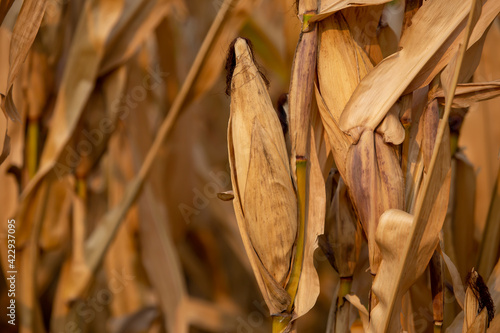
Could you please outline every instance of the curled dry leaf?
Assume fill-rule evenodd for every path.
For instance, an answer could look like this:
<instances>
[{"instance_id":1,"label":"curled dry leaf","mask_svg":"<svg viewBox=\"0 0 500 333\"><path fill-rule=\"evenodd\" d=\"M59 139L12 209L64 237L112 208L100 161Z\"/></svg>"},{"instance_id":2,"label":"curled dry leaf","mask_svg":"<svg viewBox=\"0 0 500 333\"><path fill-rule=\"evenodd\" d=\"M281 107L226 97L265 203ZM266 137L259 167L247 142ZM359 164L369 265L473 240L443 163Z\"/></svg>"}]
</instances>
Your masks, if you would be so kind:
<instances>
[{"instance_id":1,"label":"curled dry leaf","mask_svg":"<svg viewBox=\"0 0 500 333\"><path fill-rule=\"evenodd\" d=\"M362 323L364 331L367 332L369 328L369 315L368 311L365 306L361 303L361 301L357 295L350 294L345 296L346 299L357 309L358 309L359 313Z\"/></svg>"},{"instance_id":2,"label":"curled dry leaf","mask_svg":"<svg viewBox=\"0 0 500 333\"><path fill-rule=\"evenodd\" d=\"M444 67L448 65L453 57L459 49L465 35L465 31L467 20L463 20L456 30L452 34L439 48L432 58L427 63L411 83L405 90L405 94L419 88L421 88L427 85L442 71ZM487 0L482 2L481 16L479 18L470 37L470 41L467 46L469 50L476 45L481 39L494 20L500 12L500 2L492 0Z\"/></svg>"},{"instance_id":3,"label":"curled dry leaf","mask_svg":"<svg viewBox=\"0 0 500 333\"><path fill-rule=\"evenodd\" d=\"M452 106L454 108L466 108L477 102L491 99L500 96L500 80L496 80L490 82L470 83L458 84ZM444 104L444 90L437 90L430 98L437 98L441 104Z\"/></svg>"},{"instance_id":4,"label":"curled dry leaf","mask_svg":"<svg viewBox=\"0 0 500 333\"><path fill-rule=\"evenodd\" d=\"M399 115L400 113L400 107L397 103L393 105L380 125L375 131L383 136L384 142L391 143L395 145L399 145L404 141L405 137L405 129L401 123Z\"/></svg>"}]
</instances>

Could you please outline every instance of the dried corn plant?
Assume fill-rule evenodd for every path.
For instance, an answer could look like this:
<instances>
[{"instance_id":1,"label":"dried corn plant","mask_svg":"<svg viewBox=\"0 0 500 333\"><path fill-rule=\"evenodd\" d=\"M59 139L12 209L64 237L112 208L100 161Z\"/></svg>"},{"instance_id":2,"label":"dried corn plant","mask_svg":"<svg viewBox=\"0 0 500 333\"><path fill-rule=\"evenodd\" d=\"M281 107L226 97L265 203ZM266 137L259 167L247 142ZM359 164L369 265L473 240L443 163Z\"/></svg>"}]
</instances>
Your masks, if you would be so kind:
<instances>
[{"instance_id":1,"label":"dried corn plant","mask_svg":"<svg viewBox=\"0 0 500 333\"><path fill-rule=\"evenodd\" d=\"M500 308L500 128L498 119L500 20L499 0L359 0L274 0L72 0L0 0L0 217L1 309L0 332L374 332L497 332L500 325L494 310Z\"/></svg>"}]
</instances>

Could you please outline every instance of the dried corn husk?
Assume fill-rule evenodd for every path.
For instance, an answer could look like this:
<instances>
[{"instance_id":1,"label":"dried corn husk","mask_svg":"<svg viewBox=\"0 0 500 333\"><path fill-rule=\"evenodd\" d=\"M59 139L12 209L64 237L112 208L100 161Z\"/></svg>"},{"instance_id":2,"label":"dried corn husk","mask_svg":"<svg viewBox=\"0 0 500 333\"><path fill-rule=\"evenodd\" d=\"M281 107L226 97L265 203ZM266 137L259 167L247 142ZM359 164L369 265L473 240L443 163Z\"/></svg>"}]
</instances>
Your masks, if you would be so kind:
<instances>
[{"instance_id":1,"label":"dried corn husk","mask_svg":"<svg viewBox=\"0 0 500 333\"><path fill-rule=\"evenodd\" d=\"M235 65L231 83L231 114L228 130L228 145L234 196L233 203L243 242L262 293L271 313L276 315L286 310L291 300L285 289L293 253L293 248L297 232L297 204L289 167L286 147L280 123L270 100L265 83L253 61L252 53L246 41L239 38L234 43Z\"/></svg>"},{"instance_id":2,"label":"dried corn husk","mask_svg":"<svg viewBox=\"0 0 500 333\"><path fill-rule=\"evenodd\" d=\"M379 216L386 210L392 208L403 209L403 181L401 169L396 153L392 147L384 143L381 134L370 132L358 145L352 145L348 137L339 129L338 125L344 107L361 80L374 67L363 49L354 41L351 35L349 26L341 13L336 13L321 22L319 26L320 40L318 63L318 86L316 90L318 104L326 131L329 135L332 152L336 165L348 188L369 242L371 270L375 275L380 261L380 255L374 240L374 236ZM380 130L388 141L395 141L400 143L404 137L404 130L396 115L399 111L395 107L395 111L389 114Z\"/></svg>"}]
</instances>

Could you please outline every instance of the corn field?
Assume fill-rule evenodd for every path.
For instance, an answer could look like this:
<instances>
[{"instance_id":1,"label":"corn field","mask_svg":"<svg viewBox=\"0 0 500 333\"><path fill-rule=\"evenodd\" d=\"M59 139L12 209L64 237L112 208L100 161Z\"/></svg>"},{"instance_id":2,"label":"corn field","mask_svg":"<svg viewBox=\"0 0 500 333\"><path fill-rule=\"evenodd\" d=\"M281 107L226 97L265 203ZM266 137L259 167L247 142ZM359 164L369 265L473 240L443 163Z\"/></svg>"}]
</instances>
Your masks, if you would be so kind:
<instances>
[{"instance_id":1,"label":"corn field","mask_svg":"<svg viewBox=\"0 0 500 333\"><path fill-rule=\"evenodd\" d=\"M500 0L47 0L0 0L0 264L0 331L29 333L138 332L189 333L320 332L497 333L500 327L500 227L500 112Z\"/></svg>"}]
</instances>

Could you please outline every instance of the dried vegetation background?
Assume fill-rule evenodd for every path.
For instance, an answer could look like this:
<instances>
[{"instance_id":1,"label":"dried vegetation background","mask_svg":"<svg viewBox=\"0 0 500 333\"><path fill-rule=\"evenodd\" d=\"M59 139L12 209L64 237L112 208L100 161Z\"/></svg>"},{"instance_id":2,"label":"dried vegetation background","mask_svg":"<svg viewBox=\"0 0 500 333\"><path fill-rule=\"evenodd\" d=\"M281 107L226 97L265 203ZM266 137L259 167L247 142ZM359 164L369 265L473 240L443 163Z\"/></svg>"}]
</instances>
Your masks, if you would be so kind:
<instances>
[{"instance_id":1,"label":"dried vegetation background","mask_svg":"<svg viewBox=\"0 0 500 333\"><path fill-rule=\"evenodd\" d=\"M227 149L227 128L230 112L224 65L229 44L238 35L252 40L256 60L270 82L269 93L273 105L291 88L290 104L294 98L312 101L311 128L323 177L320 182L326 204L320 226L326 218L324 253L314 244L306 254L317 270L307 301L295 328L300 332L335 332L375 330L394 321L383 296L379 305L371 296L372 272L394 277L384 262L384 250L380 254L373 235L381 213L392 207L411 213L420 183L427 175L437 129L454 68L465 35L472 35L464 60L443 146L451 149L450 191L439 192L442 205L433 239L440 233L440 247L426 269L427 262L412 266L416 259L410 257L408 266L425 272L389 302L405 315L396 318L408 332L432 332L437 322L450 332L462 332L462 323L472 324L484 306L464 280L474 266L488 286L497 310L500 306L500 181L499 162L500 140L499 101L491 98L500 94L500 28L498 0L477 1L476 30L466 30L472 2L436 0L420 1L359 1L370 6L346 8L348 1L324 1L313 9L319 13L311 23L318 35L310 85L290 87L294 57L302 26L294 1L224 0L0 0L0 88L2 108L0 119L0 258L3 276L0 283L0 310L7 308L7 219L16 218L17 327L7 324L7 316L0 315L0 332L270 332L271 317L245 251L232 204L218 199L216 193L232 189ZM383 186L367 187L374 178L357 172L359 159L369 164L389 158L405 180L394 193ZM355 251L336 253L347 260L332 267L328 245L344 242L343 234L354 239ZM411 224L411 215L391 210L384 219ZM331 222L348 215L354 224L339 226ZM489 332L500 332L499 315L490 324ZM386 243L401 241L389 231ZM347 292L341 288L346 277L352 282ZM381 203L360 204L370 197ZM289 123L293 134L297 119ZM308 70L311 61L299 65ZM296 95L297 91L309 92L307 96Z\"/></svg>"}]
</instances>

